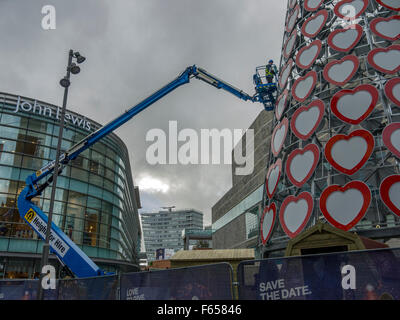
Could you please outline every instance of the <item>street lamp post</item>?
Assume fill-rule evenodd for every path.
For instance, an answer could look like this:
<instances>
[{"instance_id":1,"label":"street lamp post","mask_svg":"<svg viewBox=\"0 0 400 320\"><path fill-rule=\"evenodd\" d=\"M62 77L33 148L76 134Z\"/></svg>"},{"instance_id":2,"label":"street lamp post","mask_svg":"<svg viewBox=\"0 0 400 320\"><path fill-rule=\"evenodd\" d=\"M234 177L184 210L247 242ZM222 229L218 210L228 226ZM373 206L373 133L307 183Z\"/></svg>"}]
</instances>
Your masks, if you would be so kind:
<instances>
[{"instance_id":1,"label":"street lamp post","mask_svg":"<svg viewBox=\"0 0 400 320\"><path fill-rule=\"evenodd\" d=\"M86 59L77 52L73 52L73 50L69 50L68 58L67 71L66 76L60 80L60 84L64 89L63 103L62 107L60 120L58 140L56 152L56 156L53 175L52 182L53 183L51 191L49 209L47 226L46 233L45 242L43 246L41 262L41 270L43 270L43 267L48 264L49 253L50 249L50 237L55 195L56 191L57 179L59 172L59 168L62 142L64 126L64 122L67 100L68 93L68 89L70 85L70 74L76 74L80 72L80 68L71 60L76 57L78 63L81 63ZM41 300L43 299L43 289L41 284L44 274L41 273L40 281L39 282L38 299Z\"/></svg>"}]
</instances>

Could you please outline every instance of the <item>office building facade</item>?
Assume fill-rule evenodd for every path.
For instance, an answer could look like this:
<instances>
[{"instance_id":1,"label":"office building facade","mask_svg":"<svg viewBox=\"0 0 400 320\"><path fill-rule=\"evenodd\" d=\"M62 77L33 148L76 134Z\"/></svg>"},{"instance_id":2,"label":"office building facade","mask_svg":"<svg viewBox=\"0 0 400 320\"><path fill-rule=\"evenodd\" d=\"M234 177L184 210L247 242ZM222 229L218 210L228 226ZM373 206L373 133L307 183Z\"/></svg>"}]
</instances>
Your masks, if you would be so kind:
<instances>
[{"instance_id":1,"label":"office building facade","mask_svg":"<svg viewBox=\"0 0 400 320\"><path fill-rule=\"evenodd\" d=\"M156 249L173 249L176 253L176 251L184 249L184 241L181 233L186 229L203 229L203 213L194 209L174 210L161 211L153 213L142 213L140 214L146 251L149 261L152 261L156 259Z\"/></svg>"},{"instance_id":2,"label":"office building facade","mask_svg":"<svg viewBox=\"0 0 400 320\"><path fill-rule=\"evenodd\" d=\"M139 198L138 190L134 188L127 148L115 134L111 134L84 152L68 166L58 178L55 198L53 221L90 257L101 267L110 271L131 271L139 268L139 259L141 231L138 215ZM50 161L55 159L59 128L60 108L41 101L5 93L0 93L0 274L0 278L31 278L38 275L43 242L29 226L20 218L16 202L19 192L24 188L26 177ZM67 150L101 125L81 115L67 110L61 150ZM48 214L51 188L49 186L41 196L32 200ZM49 261L58 266L58 262L53 258Z\"/></svg>"}]
</instances>

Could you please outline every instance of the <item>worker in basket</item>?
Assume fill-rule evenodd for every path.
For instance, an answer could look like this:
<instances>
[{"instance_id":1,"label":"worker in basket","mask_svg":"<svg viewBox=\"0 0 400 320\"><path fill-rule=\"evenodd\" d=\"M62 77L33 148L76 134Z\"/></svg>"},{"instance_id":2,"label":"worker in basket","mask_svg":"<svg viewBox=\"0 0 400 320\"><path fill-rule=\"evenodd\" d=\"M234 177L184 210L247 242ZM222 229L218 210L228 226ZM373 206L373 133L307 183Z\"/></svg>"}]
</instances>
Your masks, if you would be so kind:
<instances>
[{"instance_id":1,"label":"worker in basket","mask_svg":"<svg viewBox=\"0 0 400 320\"><path fill-rule=\"evenodd\" d=\"M275 64L274 65L273 60L269 60L268 64L266 65L265 72L267 83L273 83L274 76L278 75L277 74L277 68Z\"/></svg>"}]
</instances>

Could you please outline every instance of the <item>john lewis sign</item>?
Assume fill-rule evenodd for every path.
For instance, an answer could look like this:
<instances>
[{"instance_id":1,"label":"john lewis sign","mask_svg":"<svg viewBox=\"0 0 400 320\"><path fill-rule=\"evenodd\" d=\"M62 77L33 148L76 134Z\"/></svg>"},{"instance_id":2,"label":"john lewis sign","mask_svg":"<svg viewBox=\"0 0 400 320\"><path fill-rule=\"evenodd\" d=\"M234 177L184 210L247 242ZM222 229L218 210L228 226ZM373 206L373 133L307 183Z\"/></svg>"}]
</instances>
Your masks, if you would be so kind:
<instances>
[{"instance_id":1,"label":"john lewis sign","mask_svg":"<svg viewBox=\"0 0 400 320\"><path fill-rule=\"evenodd\" d=\"M55 108L53 107L40 105L35 99L33 103L22 100L19 95L18 98L14 113L23 112L28 112L40 115L46 117L54 119L60 120L61 109L59 107ZM66 112L64 119L66 123L79 127L88 131L92 130L91 129L91 123L84 117L80 117Z\"/></svg>"}]
</instances>

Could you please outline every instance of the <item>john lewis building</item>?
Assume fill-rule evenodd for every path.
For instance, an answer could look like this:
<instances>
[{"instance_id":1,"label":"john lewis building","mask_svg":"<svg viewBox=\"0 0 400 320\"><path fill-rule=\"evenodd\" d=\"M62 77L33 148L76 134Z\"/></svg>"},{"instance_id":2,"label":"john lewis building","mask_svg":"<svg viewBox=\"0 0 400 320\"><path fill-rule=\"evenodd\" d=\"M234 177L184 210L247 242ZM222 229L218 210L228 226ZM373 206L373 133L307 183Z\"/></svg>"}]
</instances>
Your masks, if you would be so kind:
<instances>
[{"instance_id":1,"label":"john lewis building","mask_svg":"<svg viewBox=\"0 0 400 320\"><path fill-rule=\"evenodd\" d=\"M138 191L133 184L127 148L115 134L111 134L80 155L63 173L58 179L54 209L53 221L101 267L109 271L131 271L138 270L141 234L138 214L139 199ZM26 177L49 161L55 159L60 111L58 107L44 102L0 92L0 278L32 278L38 274L43 243L26 223L21 220L16 205L17 196L24 186ZM67 110L62 145L62 150L66 150L101 125L76 113ZM47 189L41 197L34 200L47 214L51 188ZM50 260L54 265L59 263L55 260Z\"/></svg>"}]
</instances>

